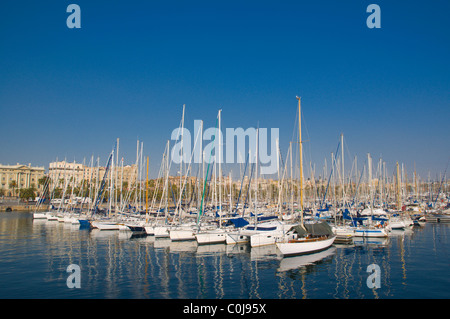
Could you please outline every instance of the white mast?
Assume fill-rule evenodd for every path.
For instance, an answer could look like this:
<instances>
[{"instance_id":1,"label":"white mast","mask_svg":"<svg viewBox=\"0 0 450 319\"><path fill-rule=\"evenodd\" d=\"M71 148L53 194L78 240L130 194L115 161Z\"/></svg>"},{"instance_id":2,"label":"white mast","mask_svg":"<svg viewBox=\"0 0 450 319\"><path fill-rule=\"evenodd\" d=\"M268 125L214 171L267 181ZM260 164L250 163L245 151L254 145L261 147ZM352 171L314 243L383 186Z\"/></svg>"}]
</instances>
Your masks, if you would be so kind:
<instances>
[{"instance_id":1,"label":"white mast","mask_svg":"<svg viewBox=\"0 0 450 319\"><path fill-rule=\"evenodd\" d=\"M115 170L115 183L119 182L118 181L118 177L119 161L119 138L117 138L116 143L117 143L116 158L116 166L117 166ZM118 197L117 192L118 190L116 185L114 192L114 201L116 209L117 211L117 201Z\"/></svg>"},{"instance_id":2,"label":"white mast","mask_svg":"<svg viewBox=\"0 0 450 319\"><path fill-rule=\"evenodd\" d=\"M230 170L229 175L230 186L229 201L230 199L229 207L229 211L230 215L232 212L232 175Z\"/></svg>"},{"instance_id":3,"label":"white mast","mask_svg":"<svg viewBox=\"0 0 450 319\"><path fill-rule=\"evenodd\" d=\"M342 177L342 206L344 206L344 201L345 191L344 189L345 185L344 168L344 150L343 137L343 133L341 133L341 150L342 164L341 162L342 168L342 173L341 171Z\"/></svg>"},{"instance_id":4,"label":"white mast","mask_svg":"<svg viewBox=\"0 0 450 319\"><path fill-rule=\"evenodd\" d=\"M302 149L302 145L301 124L301 98L297 96L298 104L298 108L299 124L298 122L299 130L299 154L300 160L299 158L300 164L300 199L301 219L301 225L303 225L303 170Z\"/></svg>"},{"instance_id":5,"label":"white mast","mask_svg":"<svg viewBox=\"0 0 450 319\"><path fill-rule=\"evenodd\" d=\"M140 160L139 171L140 172L139 175L139 213L142 207L142 195L143 197L142 190L142 177L144 164L143 163L143 142L141 142Z\"/></svg>"},{"instance_id":6,"label":"white mast","mask_svg":"<svg viewBox=\"0 0 450 319\"><path fill-rule=\"evenodd\" d=\"M75 186L75 165L76 167L75 162L76 164L75 160L74 160L72 172L72 182L71 193L69 203L73 205L72 201L73 199L74 194L73 196L73 194ZM66 210L67 212L67 207Z\"/></svg>"},{"instance_id":7,"label":"white mast","mask_svg":"<svg viewBox=\"0 0 450 319\"><path fill-rule=\"evenodd\" d=\"M197 212L199 213L200 206L200 202L202 186L204 181L204 168L203 161L204 163L203 143L203 120L201 120L200 125L200 146L199 148L200 152L200 156L199 171L201 167L202 169L202 178L198 178L198 182L197 183L198 187L197 196ZM201 180L202 182L199 181Z\"/></svg>"},{"instance_id":8,"label":"white mast","mask_svg":"<svg viewBox=\"0 0 450 319\"><path fill-rule=\"evenodd\" d=\"M293 171L292 166L293 168L292 151L292 142L289 143L290 162L290 185L289 190L290 188L291 206L291 216L294 216L294 202L293 195L294 197L293 179Z\"/></svg>"},{"instance_id":9,"label":"white mast","mask_svg":"<svg viewBox=\"0 0 450 319\"><path fill-rule=\"evenodd\" d=\"M123 211L123 167L124 161L122 157L121 162L121 173L120 190L120 206Z\"/></svg>"},{"instance_id":10,"label":"white mast","mask_svg":"<svg viewBox=\"0 0 450 319\"><path fill-rule=\"evenodd\" d=\"M373 214L373 206L372 189L372 159L370 155L370 153L367 154L368 158L368 174L369 192L369 201L371 201L370 209L372 214Z\"/></svg>"},{"instance_id":11,"label":"white mast","mask_svg":"<svg viewBox=\"0 0 450 319\"><path fill-rule=\"evenodd\" d=\"M135 201L135 205L137 206L138 190L138 179L139 173L138 169L139 165L139 147L140 143L138 138L137 142L136 153L135 174L136 173L135 179L136 185L136 192L134 200Z\"/></svg>"},{"instance_id":12,"label":"white mast","mask_svg":"<svg viewBox=\"0 0 450 319\"><path fill-rule=\"evenodd\" d=\"M255 192L255 213L254 211L255 219L255 224L256 226L257 219L258 201L258 153L259 135L259 124L258 127L256 130L256 150L255 157L256 161L255 180L256 189Z\"/></svg>"},{"instance_id":13,"label":"white mast","mask_svg":"<svg viewBox=\"0 0 450 319\"><path fill-rule=\"evenodd\" d=\"M170 151L169 145L170 141L168 139L167 141L167 145L166 164L166 175L164 187L165 193L165 220L167 220L168 212L168 197L169 185L168 181L169 177L169 149ZM164 191L163 192L164 194Z\"/></svg>"},{"instance_id":14,"label":"white mast","mask_svg":"<svg viewBox=\"0 0 450 319\"><path fill-rule=\"evenodd\" d=\"M61 208L61 206L64 202L65 194L67 186L66 179L66 159L65 157L64 164L64 190L62 196L57 212L59 212Z\"/></svg>"},{"instance_id":15,"label":"white mast","mask_svg":"<svg viewBox=\"0 0 450 319\"><path fill-rule=\"evenodd\" d=\"M222 137L221 130L221 112L222 110L220 108L219 112L218 117L218 123L219 141L218 145L219 147L219 228L221 228L222 218L222 172L221 168L222 156L222 146L221 135Z\"/></svg>"},{"instance_id":16,"label":"white mast","mask_svg":"<svg viewBox=\"0 0 450 319\"><path fill-rule=\"evenodd\" d=\"M110 182L109 201L109 208L108 217L111 217L112 202L113 196L113 192L114 174L114 153L113 153L112 152L111 161L111 167L110 178ZM113 151L114 152L114 149Z\"/></svg>"},{"instance_id":17,"label":"white mast","mask_svg":"<svg viewBox=\"0 0 450 319\"><path fill-rule=\"evenodd\" d=\"M180 172L180 186L179 190L180 194L180 199L179 216L180 222L181 220L181 210L182 204L181 206L182 190L182 183L183 165L184 153L183 155L184 149L183 151L184 135L183 133L184 129L184 124L185 108L185 104L183 104L182 118L181 133L181 149Z\"/></svg>"}]
</instances>

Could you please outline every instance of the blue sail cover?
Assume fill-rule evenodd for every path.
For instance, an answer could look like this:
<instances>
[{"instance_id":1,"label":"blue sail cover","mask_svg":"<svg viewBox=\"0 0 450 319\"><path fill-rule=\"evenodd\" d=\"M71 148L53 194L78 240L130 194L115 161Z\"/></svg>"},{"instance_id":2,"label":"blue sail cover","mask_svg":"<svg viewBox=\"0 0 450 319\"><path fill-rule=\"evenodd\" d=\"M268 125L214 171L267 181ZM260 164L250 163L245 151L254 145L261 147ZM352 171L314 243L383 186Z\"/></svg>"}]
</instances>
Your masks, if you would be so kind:
<instances>
[{"instance_id":1,"label":"blue sail cover","mask_svg":"<svg viewBox=\"0 0 450 319\"><path fill-rule=\"evenodd\" d=\"M234 225L236 228L243 227L249 224L250 223L243 218L236 218L234 219L230 219L230 220Z\"/></svg>"},{"instance_id":2,"label":"blue sail cover","mask_svg":"<svg viewBox=\"0 0 450 319\"><path fill-rule=\"evenodd\" d=\"M277 219L279 218L276 216L260 216L262 217L257 217L257 221L265 221Z\"/></svg>"},{"instance_id":3,"label":"blue sail cover","mask_svg":"<svg viewBox=\"0 0 450 319\"><path fill-rule=\"evenodd\" d=\"M350 216L350 212L346 208L343 212L343 219L350 220L352 220L352 224L353 226L357 226L358 222L361 226L363 223L363 221L369 219L365 217L354 217Z\"/></svg>"}]
</instances>

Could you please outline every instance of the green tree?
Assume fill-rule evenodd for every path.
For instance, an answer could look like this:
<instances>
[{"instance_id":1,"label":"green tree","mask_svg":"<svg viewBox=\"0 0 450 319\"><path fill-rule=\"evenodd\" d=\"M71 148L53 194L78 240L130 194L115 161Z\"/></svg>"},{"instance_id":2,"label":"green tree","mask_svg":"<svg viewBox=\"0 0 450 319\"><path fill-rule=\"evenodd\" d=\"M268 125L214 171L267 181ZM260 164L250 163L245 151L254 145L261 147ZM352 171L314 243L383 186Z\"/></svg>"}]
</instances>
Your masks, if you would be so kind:
<instances>
[{"instance_id":1,"label":"green tree","mask_svg":"<svg viewBox=\"0 0 450 319\"><path fill-rule=\"evenodd\" d=\"M44 176L38 179L38 185L42 185L43 186L50 183L51 181L50 177L46 176Z\"/></svg>"},{"instance_id":2,"label":"green tree","mask_svg":"<svg viewBox=\"0 0 450 319\"><path fill-rule=\"evenodd\" d=\"M53 197L56 198L61 198L62 194L62 189L58 187L56 187L53 192Z\"/></svg>"},{"instance_id":3,"label":"green tree","mask_svg":"<svg viewBox=\"0 0 450 319\"><path fill-rule=\"evenodd\" d=\"M34 188L30 187L31 188L26 188L21 190L20 194L20 198L24 200L33 199L36 197L35 190Z\"/></svg>"},{"instance_id":4,"label":"green tree","mask_svg":"<svg viewBox=\"0 0 450 319\"><path fill-rule=\"evenodd\" d=\"M15 180L11 180L9 183L9 189L13 189L13 196L15 196L17 184Z\"/></svg>"}]
</instances>

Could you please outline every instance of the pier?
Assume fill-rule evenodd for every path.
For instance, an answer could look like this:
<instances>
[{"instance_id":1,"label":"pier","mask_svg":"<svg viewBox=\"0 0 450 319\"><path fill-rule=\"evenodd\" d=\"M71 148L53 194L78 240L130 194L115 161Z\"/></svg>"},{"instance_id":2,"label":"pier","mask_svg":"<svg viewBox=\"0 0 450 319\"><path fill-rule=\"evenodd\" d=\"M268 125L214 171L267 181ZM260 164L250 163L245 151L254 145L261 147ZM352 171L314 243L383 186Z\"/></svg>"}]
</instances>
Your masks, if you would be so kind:
<instances>
[{"instance_id":1,"label":"pier","mask_svg":"<svg viewBox=\"0 0 450 319\"><path fill-rule=\"evenodd\" d=\"M0 212L21 211L33 211L35 210L40 211L44 211L49 210L49 205L41 205L36 209L36 202L21 202L17 200L0 200Z\"/></svg>"}]
</instances>

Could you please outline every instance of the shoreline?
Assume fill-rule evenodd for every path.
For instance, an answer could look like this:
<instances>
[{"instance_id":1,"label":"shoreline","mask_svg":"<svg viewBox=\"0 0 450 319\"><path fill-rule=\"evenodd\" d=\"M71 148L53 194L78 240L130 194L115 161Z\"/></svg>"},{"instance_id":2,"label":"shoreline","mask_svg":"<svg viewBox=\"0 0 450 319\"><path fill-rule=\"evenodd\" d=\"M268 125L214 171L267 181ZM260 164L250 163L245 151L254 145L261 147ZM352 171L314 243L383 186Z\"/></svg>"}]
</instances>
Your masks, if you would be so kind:
<instances>
[{"instance_id":1,"label":"shoreline","mask_svg":"<svg viewBox=\"0 0 450 319\"><path fill-rule=\"evenodd\" d=\"M7 205L0 204L0 212L10 212L23 211L44 211L49 209L49 205L40 205L36 210L36 205L34 204L17 204L11 205L5 204Z\"/></svg>"}]
</instances>

